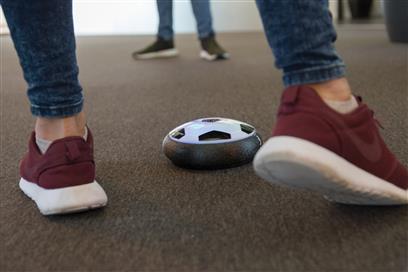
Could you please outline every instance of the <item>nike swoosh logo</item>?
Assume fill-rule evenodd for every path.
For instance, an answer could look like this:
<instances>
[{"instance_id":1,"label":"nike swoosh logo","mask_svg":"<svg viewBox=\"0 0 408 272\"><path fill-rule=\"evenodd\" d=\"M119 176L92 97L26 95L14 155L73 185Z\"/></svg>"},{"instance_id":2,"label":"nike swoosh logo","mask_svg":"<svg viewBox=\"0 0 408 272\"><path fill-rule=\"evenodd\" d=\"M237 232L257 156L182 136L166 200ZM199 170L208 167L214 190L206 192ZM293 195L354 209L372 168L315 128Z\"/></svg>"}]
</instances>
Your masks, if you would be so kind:
<instances>
[{"instance_id":1,"label":"nike swoosh logo","mask_svg":"<svg viewBox=\"0 0 408 272\"><path fill-rule=\"evenodd\" d=\"M379 138L378 132L373 132L373 140L370 142L363 141L358 134L352 131L341 119L335 117L328 120L336 123L342 130L342 134L348 138L346 139L351 141L356 149L360 152L364 158L371 162L375 162L379 161L382 157L383 151L382 153L381 142Z\"/></svg>"}]
</instances>

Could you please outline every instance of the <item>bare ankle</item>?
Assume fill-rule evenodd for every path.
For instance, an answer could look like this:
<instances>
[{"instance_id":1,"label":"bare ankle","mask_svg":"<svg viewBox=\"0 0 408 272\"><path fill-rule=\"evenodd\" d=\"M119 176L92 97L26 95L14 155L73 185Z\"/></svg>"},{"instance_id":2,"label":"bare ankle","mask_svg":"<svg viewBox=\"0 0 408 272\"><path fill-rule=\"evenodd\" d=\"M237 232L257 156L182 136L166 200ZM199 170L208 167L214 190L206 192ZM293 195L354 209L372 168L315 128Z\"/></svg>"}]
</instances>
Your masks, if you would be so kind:
<instances>
[{"instance_id":1,"label":"bare ankle","mask_svg":"<svg viewBox=\"0 0 408 272\"><path fill-rule=\"evenodd\" d=\"M313 84L309 84L309 86L316 90L316 91L323 99L330 100L338 100L342 101L350 99L352 94L350 86L346 78L338 78L340 79L336 79L320 83Z\"/></svg>"},{"instance_id":2,"label":"bare ankle","mask_svg":"<svg viewBox=\"0 0 408 272\"><path fill-rule=\"evenodd\" d=\"M86 123L85 114L82 112L78 114L70 117L60 118L47 118L37 117L35 127L36 136L42 139L51 141L62 138L72 136L83 136L85 132L85 127Z\"/></svg>"}]
</instances>

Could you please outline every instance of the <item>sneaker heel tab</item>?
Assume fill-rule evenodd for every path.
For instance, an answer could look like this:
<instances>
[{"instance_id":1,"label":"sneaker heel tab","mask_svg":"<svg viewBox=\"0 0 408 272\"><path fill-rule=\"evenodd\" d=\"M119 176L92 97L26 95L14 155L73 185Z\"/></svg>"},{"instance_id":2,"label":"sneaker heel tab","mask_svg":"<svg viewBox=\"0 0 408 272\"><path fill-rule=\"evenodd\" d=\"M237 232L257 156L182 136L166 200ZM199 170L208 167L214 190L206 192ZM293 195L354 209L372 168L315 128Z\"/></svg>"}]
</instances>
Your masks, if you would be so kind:
<instances>
[{"instance_id":1,"label":"sneaker heel tab","mask_svg":"<svg viewBox=\"0 0 408 272\"><path fill-rule=\"evenodd\" d=\"M43 155L38 146L36 143L36 134L34 130L30 135L28 142L29 149L29 153L31 151L37 153L39 155Z\"/></svg>"},{"instance_id":2,"label":"sneaker heel tab","mask_svg":"<svg viewBox=\"0 0 408 272\"><path fill-rule=\"evenodd\" d=\"M90 129L88 128L90 127L87 127L87 131L88 131L87 135L87 139L85 141L89 146L92 151L94 147L94 138L92 133Z\"/></svg>"},{"instance_id":3,"label":"sneaker heel tab","mask_svg":"<svg viewBox=\"0 0 408 272\"><path fill-rule=\"evenodd\" d=\"M65 142L65 146L67 150L66 156L70 161L74 161L81 156L81 153L77 144L75 141L67 141L69 142Z\"/></svg>"},{"instance_id":4,"label":"sneaker heel tab","mask_svg":"<svg viewBox=\"0 0 408 272\"><path fill-rule=\"evenodd\" d=\"M363 99L362 96L358 95L353 96L355 97L358 103L358 104L362 104L363 103Z\"/></svg>"}]
</instances>

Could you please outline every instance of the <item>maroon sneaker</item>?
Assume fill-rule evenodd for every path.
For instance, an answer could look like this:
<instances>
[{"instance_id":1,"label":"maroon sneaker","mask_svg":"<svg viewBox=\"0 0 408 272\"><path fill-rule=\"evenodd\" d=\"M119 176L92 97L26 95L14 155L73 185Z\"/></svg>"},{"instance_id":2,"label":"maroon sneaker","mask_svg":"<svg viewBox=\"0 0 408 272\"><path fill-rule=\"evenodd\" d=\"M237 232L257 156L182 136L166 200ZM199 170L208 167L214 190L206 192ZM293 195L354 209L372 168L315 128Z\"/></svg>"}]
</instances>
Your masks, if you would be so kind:
<instances>
[{"instance_id":1,"label":"maroon sneaker","mask_svg":"<svg viewBox=\"0 0 408 272\"><path fill-rule=\"evenodd\" d=\"M35 137L35 133L33 132L29 141L29 147L28 152L21 161L20 168L21 179L19 185L22 191L33 200L35 201L42 214L46 215L67 213L71 213L101 207L107 205L107 197L103 189L95 180L95 167L93 155L93 140L92 135L88 128L88 137L86 142L82 137L68 137L52 142L45 154L42 155L36 144Z\"/></svg>"},{"instance_id":2,"label":"maroon sneaker","mask_svg":"<svg viewBox=\"0 0 408 272\"><path fill-rule=\"evenodd\" d=\"M340 203L370 205L391 205L408 204L408 172L389 150L382 139L378 130L378 122L374 119L372 111L359 98L359 108L348 114L341 114L331 109L312 88L304 86L289 87L283 93L276 126L273 132L273 137L267 141L257 154L254 160L254 167L257 174L272 183L283 184L294 187L308 189L325 195L327 199Z\"/></svg>"}]
</instances>

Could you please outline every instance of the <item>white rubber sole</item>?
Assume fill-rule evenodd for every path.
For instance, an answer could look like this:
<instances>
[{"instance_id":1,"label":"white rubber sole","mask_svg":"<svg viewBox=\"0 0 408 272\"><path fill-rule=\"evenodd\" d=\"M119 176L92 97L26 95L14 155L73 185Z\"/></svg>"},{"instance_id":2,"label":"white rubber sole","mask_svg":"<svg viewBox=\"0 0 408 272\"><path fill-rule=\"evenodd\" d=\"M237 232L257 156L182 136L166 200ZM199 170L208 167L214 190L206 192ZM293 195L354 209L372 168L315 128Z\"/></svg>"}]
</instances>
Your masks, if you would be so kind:
<instances>
[{"instance_id":1,"label":"white rubber sole","mask_svg":"<svg viewBox=\"0 0 408 272\"><path fill-rule=\"evenodd\" d=\"M94 182L82 185L69 187L58 189L45 189L40 187L34 183L29 182L22 178L21 177L19 184L20 189L37 204L40 211L43 215L49 215L70 213L74 213L106 206L107 202L107 195L99 184L95 180Z\"/></svg>"},{"instance_id":2,"label":"white rubber sole","mask_svg":"<svg viewBox=\"0 0 408 272\"><path fill-rule=\"evenodd\" d=\"M148 53L139 55L136 55L136 58L142 60L152 59L163 58L170 58L175 57L179 55L179 53L177 49L173 48L173 49L162 50L157 52Z\"/></svg>"},{"instance_id":3,"label":"white rubber sole","mask_svg":"<svg viewBox=\"0 0 408 272\"><path fill-rule=\"evenodd\" d=\"M222 56L212 55L207 52L208 51L202 50L200 52L200 58L201 58L208 61L214 61L218 59L227 59L229 58L229 54L227 53L223 54Z\"/></svg>"},{"instance_id":4,"label":"white rubber sole","mask_svg":"<svg viewBox=\"0 0 408 272\"><path fill-rule=\"evenodd\" d=\"M286 136L272 137L263 145L254 158L254 167L257 174L264 179L274 184L279 184L297 188L301 188L322 194L330 201L346 204L369 205L401 205L408 204L408 192L357 167L338 155L320 146L308 141L298 138Z\"/></svg>"}]
</instances>

